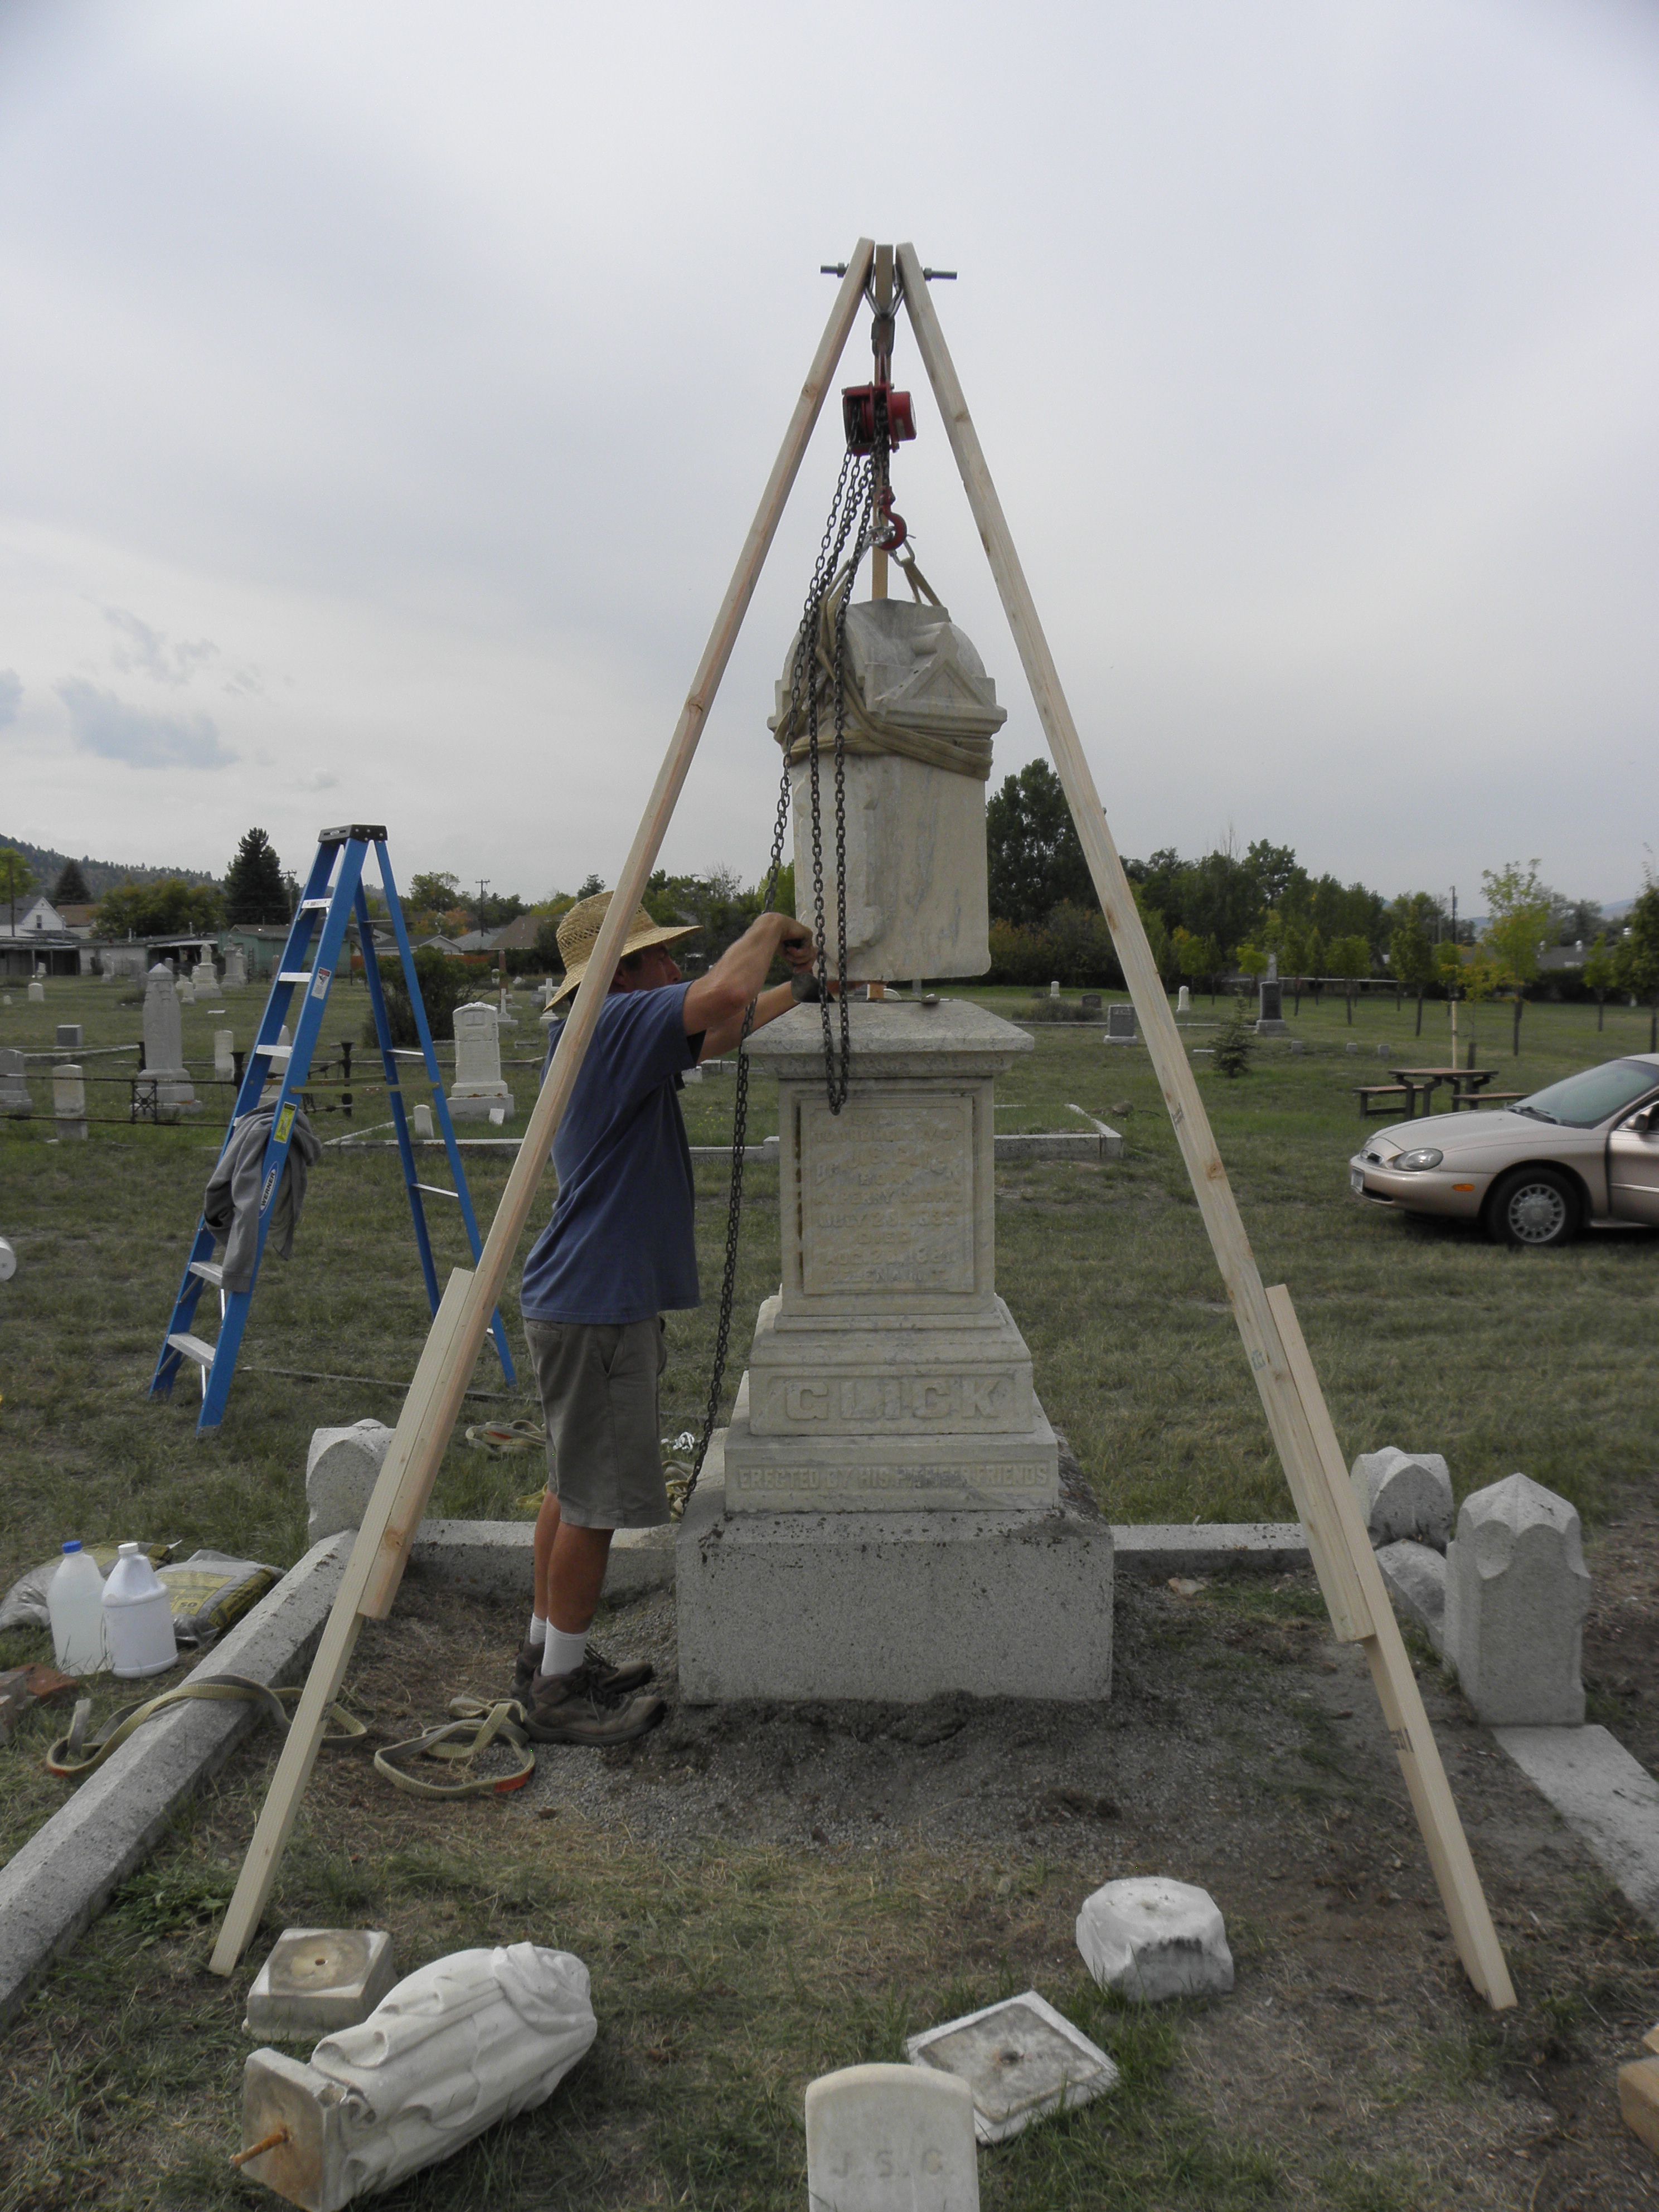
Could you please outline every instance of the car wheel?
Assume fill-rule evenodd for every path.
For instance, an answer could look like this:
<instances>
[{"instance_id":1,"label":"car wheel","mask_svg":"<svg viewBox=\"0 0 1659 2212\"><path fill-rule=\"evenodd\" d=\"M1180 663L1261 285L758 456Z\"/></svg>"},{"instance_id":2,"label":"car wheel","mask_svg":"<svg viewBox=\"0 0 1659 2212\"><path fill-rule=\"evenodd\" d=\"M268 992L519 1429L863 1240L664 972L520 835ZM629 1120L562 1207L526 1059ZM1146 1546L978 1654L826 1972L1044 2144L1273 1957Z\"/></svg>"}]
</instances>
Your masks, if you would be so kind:
<instances>
[{"instance_id":1,"label":"car wheel","mask_svg":"<svg viewBox=\"0 0 1659 2212\"><path fill-rule=\"evenodd\" d=\"M1489 1204L1488 1226L1494 1241L1530 1249L1549 1249L1563 1245L1576 1237L1580 1224L1579 1192L1569 1177L1556 1170L1542 1167L1518 1170L1500 1182Z\"/></svg>"}]
</instances>

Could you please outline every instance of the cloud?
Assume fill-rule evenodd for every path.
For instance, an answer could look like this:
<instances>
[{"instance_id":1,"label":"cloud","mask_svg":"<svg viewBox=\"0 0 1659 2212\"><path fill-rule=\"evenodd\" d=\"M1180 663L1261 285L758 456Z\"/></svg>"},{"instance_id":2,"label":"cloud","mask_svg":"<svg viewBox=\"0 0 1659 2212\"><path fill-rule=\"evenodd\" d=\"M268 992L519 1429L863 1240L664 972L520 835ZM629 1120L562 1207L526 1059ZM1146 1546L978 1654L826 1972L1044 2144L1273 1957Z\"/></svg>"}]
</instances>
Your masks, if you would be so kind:
<instances>
[{"instance_id":1,"label":"cloud","mask_svg":"<svg viewBox=\"0 0 1659 2212\"><path fill-rule=\"evenodd\" d=\"M16 720L22 692L21 679L14 670L0 670L0 729Z\"/></svg>"},{"instance_id":2,"label":"cloud","mask_svg":"<svg viewBox=\"0 0 1659 2212\"><path fill-rule=\"evenodd\" d=\"M157 631L125 609L106 606L102 609L106 621L120 633L123 641L111 655L115 668L125 672L142 672L175 686L185 685L199 668L220 658L219 649L210 640L183 641L171 645L165 634Z\"/></svg>"},{"instance_id":3,"label":"cloud","mask_svg":"<svg viewBox=\"0 0 1659 2212\"><path fill-rule=\"evenodd\" d=\"M214 722L205 715L167 715L130 706L112 693L78 678L65 679L56 689L69 713L76 744L82 750L137 768L219 768L233 763L238 757L221 742Z\"/></svg>"}]
</instances>

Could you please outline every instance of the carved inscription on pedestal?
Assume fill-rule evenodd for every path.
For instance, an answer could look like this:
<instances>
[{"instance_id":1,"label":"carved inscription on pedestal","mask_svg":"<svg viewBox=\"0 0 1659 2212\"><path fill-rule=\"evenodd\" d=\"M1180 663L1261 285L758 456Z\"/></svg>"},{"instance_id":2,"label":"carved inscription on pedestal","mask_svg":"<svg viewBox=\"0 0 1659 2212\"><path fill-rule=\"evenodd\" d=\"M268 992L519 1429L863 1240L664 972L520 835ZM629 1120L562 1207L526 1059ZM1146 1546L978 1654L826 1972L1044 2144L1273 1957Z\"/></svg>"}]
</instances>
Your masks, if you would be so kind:
<instances>
[{"instance_id":1,"label":"carved inscription on pedestal","mask_svg":"<svg viewBox=\"0 0 1659 2212\"><path fill-rule=\"evenodd\" d=\"M888 1467L727 1468L727 1486L739 1495L767 1494L789 1499L834 1495L865 1498L907 1494L939 1501L976 1489L1005 1493L1052 1493L1054 1478L1053 1467L1039 1462L992 1463L965 1469L959 1465Z\"/></svg>"},{"instance_id":2,"label":"carved inscription on pedestal","mask_svg":"<svg viewBox=\"0 0 1659 2212\"><path fill-rule=\"evenodd\" d=\"M802 1288L808 1296L908 1290L969 1294L975 1288L972 1102L962 1096L927 1100L914 1096L890 1101L854 1096L835 1117L821 1100L803 1101L799 1121Z\"/></svg>"},{"instance_id":3,"label":"carved inscription on pedestal","mask_svg":"<svg viewBox=\"0 0 1659 2212\"><path fill-rule=\"evenodd\" d=\"M1030 1415L1019 1378L1006 1370L848 1376L808 1373L767 1376L757 1431L774 1433L800 1430L824 1432L877 1433L886 1430L961 1432L1023 1426Z\"/></svg>"}]
</instances>

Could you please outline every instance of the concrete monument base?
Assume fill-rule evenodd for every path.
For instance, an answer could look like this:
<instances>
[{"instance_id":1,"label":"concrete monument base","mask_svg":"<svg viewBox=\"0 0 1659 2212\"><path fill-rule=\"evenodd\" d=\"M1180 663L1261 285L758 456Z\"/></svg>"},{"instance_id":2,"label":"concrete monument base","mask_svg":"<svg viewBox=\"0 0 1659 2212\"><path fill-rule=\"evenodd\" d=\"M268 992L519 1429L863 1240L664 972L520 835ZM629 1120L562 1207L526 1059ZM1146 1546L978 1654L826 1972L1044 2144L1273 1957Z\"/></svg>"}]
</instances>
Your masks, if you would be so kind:
<instances>
[{"instance_id":1,"label":"concrete monument base","mask_svg":"<svg viewBox=\"0 0 1659 2212\"><path fill-rule=\"evenodd\" d=\"M717 1432L676 1542L676 1580L680 1693L692 1704L845 1699L915 1703L946 1692L1079 1702L1110 1696L1114 1577L1110 1526L1066 1501L1045 1511L727 1512L724 1431Z\"/></svg>"}]
</instances>

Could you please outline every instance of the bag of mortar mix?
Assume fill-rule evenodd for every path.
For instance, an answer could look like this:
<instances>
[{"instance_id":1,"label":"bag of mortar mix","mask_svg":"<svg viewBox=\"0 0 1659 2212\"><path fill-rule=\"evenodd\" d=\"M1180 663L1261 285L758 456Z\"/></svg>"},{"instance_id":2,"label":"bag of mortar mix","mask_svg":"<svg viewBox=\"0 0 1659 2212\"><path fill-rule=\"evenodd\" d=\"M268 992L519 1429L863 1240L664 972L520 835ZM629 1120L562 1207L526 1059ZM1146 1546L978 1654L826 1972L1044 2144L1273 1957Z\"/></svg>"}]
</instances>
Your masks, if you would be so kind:
<instances>
[{"instance_id":1,"label":"bag of mortar mix","mask_svg":"<svg viewBox=\"0 0 1659 2212\"><path fill-rule=\"evenodd\" d=\"M175 1638L180 1644L198 1645L213 1641L253 1607L281 1578L282 1570L201 1548L182 1562L170 1563L177 1543L147 1546L146 1554L169 1593ZM20 1577L0 1605L0 1627L50 1625L46 1593L60 1562L56 1557ZM114 1544L87 1547L106 1577L118 1555Z\"/></svg>"}]
</instances>

